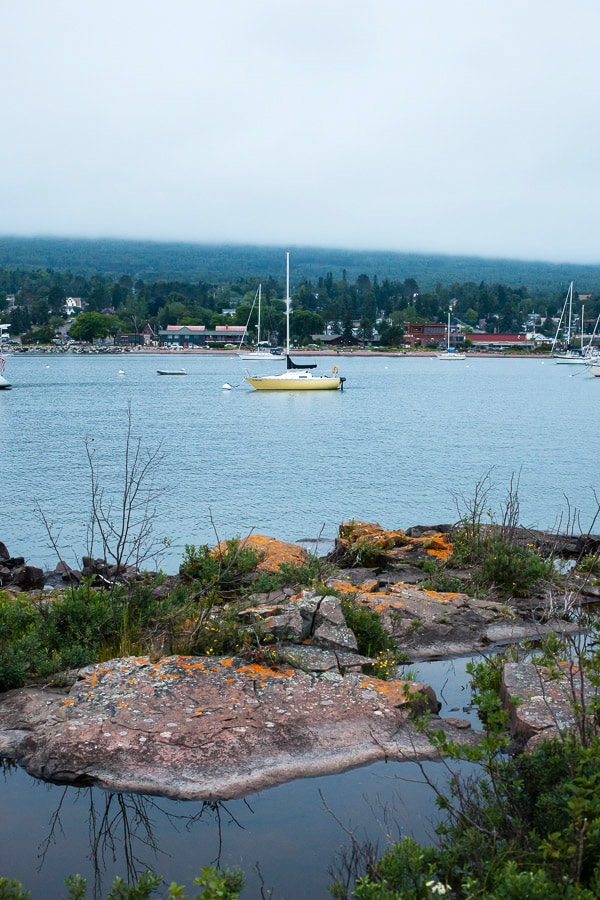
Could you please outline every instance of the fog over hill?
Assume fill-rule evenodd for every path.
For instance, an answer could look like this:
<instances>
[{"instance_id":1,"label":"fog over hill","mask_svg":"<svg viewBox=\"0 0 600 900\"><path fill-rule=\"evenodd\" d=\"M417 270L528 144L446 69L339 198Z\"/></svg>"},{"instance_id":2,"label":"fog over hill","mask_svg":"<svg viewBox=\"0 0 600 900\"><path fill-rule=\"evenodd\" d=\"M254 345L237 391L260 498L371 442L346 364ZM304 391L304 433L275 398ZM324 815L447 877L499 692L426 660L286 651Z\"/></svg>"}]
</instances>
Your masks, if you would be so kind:
<instances>
[{"instance_id":1,"label":"fog over hill","mask_svg":"<svg viewBox=\"0 0 600 900\"><path fill-rule=\"evenodd\" d=\"M241 277L254 276L263 279L272 276L281 280L285 273L285 251L289 249L292 284L308 278L315 283L330 272L337 281L345 274L351 282L363 273L371 278L396 280L415 279L421 290L429 290L439 283L446 285L469 282L500 283L512 287L524 286L539 296L563 291L572 280L578 293L600 293L600 266L463 256L452 256L354 250L338 248L256 246L244 244L214 244L174 243L126 240L35 237L0 237L0 266L7 268L51 269L88 275L101 274L115 279L127 274L134 279L218 283L234 281Z\"/></svg>"}]
</instances>

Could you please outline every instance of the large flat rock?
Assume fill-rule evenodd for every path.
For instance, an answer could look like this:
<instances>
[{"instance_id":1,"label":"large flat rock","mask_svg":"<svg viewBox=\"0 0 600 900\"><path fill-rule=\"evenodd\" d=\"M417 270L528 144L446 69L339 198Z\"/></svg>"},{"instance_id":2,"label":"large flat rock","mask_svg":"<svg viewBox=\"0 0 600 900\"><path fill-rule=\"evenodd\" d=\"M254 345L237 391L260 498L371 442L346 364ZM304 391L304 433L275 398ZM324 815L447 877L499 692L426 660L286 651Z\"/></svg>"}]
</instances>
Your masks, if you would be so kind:
<instances>
[{"instance_id":1,"label":"large flat rock","mask_svg":"<svg viewBox=\"0 0 600 900\"><path fill-rule=\"evenodd\" d=\"M337 772L376 760L432 757L432 750L426 738L415 730L409 720L410 697L438 709L431 690L410 682L378 680L358 673L315 675L282 666L249 665L236 658L187 657L175 656L153 662L146 657L119 659L84 669L68 691L28 688L12 691L0 697L0 753L14 757L33 776L68 783L96 783L108 789L160 794L176 798L221 799L235 797L296 777ZM459 740L472 740L476 738L461 730Z\"/></svg>"}]
</instances>

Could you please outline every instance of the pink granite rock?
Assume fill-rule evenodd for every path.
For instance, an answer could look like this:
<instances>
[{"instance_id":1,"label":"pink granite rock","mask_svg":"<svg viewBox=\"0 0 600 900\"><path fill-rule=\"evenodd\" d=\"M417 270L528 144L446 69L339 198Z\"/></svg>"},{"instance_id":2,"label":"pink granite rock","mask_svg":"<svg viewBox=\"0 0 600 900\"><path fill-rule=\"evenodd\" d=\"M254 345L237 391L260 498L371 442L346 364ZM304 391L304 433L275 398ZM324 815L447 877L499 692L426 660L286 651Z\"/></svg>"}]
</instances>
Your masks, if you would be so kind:
<instances>
[{"instance_id":1,"label":"pink granite rock","mask_svg":"<svg viewBox=\"0 0 600 900\"><path fill-rule=\"evenodd\" d=\"M188 799L221 799L240 796L261 788L298 777L336 772L376 760L432 757L433 751L425 736L414 729L409 719L410 699L416 695L430 708L438 709L432 690L411 682L384 681L356 673L340 674L328 672L319 676L283 666L250 665L238 659L176 656L153 662L147 658L125 658L86 668L67 692L29 688L12 691L0 697L0 752L15 758L34 776L70 783L96 783L110 790L147 792ZM462 740L475 740L462 732Z\"/></svg>"}]
</instances>

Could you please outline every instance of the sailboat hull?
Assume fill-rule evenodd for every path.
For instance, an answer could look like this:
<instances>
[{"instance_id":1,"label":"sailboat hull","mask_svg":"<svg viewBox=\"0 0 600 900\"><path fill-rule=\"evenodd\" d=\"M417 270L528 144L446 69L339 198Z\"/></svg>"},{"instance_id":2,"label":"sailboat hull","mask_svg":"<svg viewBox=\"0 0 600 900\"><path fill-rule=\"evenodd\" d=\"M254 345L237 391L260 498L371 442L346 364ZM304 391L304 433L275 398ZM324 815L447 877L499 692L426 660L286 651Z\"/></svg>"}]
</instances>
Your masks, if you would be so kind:
<instances>
[{"instance_id":1,"label":"sailboat hull","mask_svg":"<svg viewBox=\"0 0 600 900\"><path fill-rule=\"evenodd\" d=\"M257 362L281 362L281 355L272 353L269 351L255 351L257 352L239 353L238 356L241 360Z\"/></svg>"},{"instance_id":2,"label":"sailboat hull","mask_svg":"<svg viewBox=\"0 0 600 900\"><path fill-rule=\"evenodd\" d=\"M270 375L247 376L245 380L256 390L267 391L309 391L338 390L343 382L342 378L323 375L314 375L310 372L299 371L297 372L286 372L280 375Z\"/></svg>"}]
</instances>

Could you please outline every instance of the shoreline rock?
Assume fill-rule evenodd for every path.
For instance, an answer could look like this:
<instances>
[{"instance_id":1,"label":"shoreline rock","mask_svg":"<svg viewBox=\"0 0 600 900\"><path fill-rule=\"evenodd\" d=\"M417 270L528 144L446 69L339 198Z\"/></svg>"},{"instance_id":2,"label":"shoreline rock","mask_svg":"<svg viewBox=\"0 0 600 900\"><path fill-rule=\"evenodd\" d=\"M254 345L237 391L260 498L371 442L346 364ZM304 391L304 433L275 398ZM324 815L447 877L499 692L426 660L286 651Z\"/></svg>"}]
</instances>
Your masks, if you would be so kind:
<instances>
[{"instance_id":1,"label":"shoreline rock","mask_svg":"<svg viewBox=\"0 0 600 900\"><path fill-rule=\"evenodd\" d=\"M331 596L285 588L270 595L254 595L252 605L239 611L240 619L255 623L276 642L277 654L269 664L268 651L255 663L236 657L164 656L117 659L70 673L65 689L50 685L24 687L0 695L0 755L12 757L33 776L60 783L98 785L109 790L142 792L184 799L229 799L296 778L339 772L375 761L435 758L435 753L426 736L414 727L409 714L416 707L457 742L476 743L479 739L465 721L438 718L439 705L432 688L397 678L385 681L364 673L375 661L359 653L354 633L346 626L340 595L376 612L408 662L481 654L503 644L540 636L547 631L578 631L578 626L541 609L539 599L520 600L425 589L423 562L451 558L452 525L416 526L406 531L386 531L376 524L353 522L343 524L329 558L336 570L326 581ZM257 534L243 542L262 553L259 568L270 573L284 563L301 566L308 556L303 548ZM600 546L599 536L565 537L523 530L521 540L569 557ZM0 543L0 568L8 570L10 591L26 590L12 575L26 567ZM103 584L118 576L103 560L86 560L85 574ZM53 575L55 584L77 583L80 574L59 563ZM180 576L169 576L157 590L157 597L174 590ZM581 589L590 602L597 602L599 590L583 581ZM506 702L510 704L518 686L506 681ZM519 733L530 738L534 712ZM128 581L142 575L128 570Z\"/></svg>"},{"instance_id":2,"label":"shoreline rock","mask_svg":"<svg viewBox=\"0 0 600 900\"><path fill-rule=\"evenodd\" d=\"M334 773L375 761L433 758L435 754L426 737L411 724L409 714L414 704L435 714L439 706L430 688L411 682L385 682L357 673L324 673L320 676L284 666L268 667L229 657L169 657L156 662L144 657L120 659L83 669L69 690L22 688L0 697L2 721L0 752L14 758L34 777L75 785L94 784L113 791L134 791L185 799L227 800L295 778ZM475 741L478 736L454 723L437 720L453 739Z\"/></svg>"}]
</instances>

